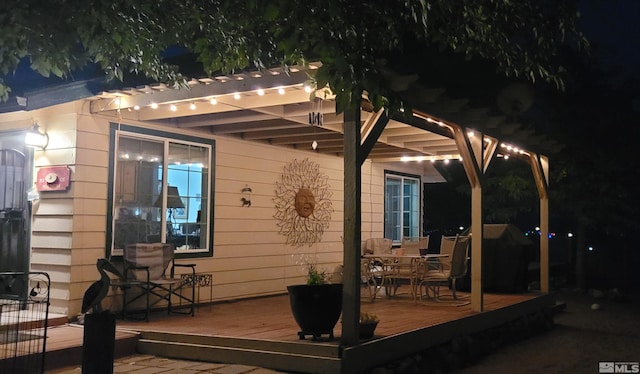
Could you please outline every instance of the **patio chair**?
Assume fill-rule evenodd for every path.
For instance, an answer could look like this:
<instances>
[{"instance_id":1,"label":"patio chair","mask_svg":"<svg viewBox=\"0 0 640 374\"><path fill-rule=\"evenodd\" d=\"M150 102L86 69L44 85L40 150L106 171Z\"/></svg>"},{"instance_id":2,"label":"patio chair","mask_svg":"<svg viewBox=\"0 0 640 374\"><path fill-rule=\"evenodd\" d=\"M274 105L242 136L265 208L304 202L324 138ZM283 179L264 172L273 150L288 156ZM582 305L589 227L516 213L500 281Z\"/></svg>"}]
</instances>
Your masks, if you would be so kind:
<instances>
[{"instance_id":1,"label":"patio chair","mask_svg":"<svg viewBox=\"0 0 640 374\"><path fill-rule=\"evenodd\" d=\"M374 302L380 290L384 288L388 296L390 293L391 280L389 277L389 269L378 261L372 258L361 258L361 281L362 287L366 287L370 301Z\"/></svg>"},{"instance_id":2,"label":"patio chair","mask_svg":"<svg viewBox=\"0 0 640 374\"><path fill-rule=\"evenodd\" d=\"M166 301L168 313L191 314L193 317L195 310L195 288L192 283L195 278L195 264L181 264L175 263L174 253L175 245L166 243L139 243L126 245L123 251L123 270L124 280L117 284L123 291L123 318L125 318L129 307L138 300L145 298L145 320L149 320L151 308L162 301ZM187 268L186 277L175 273L176 268ZM128 300L129 293L135 290L139 293ZM191 288L186 295L182 292L186 288ZM188 311L179 311L174 309L183 309L188 306ZM179 306L175 307L174 300L179 301Z\"/></svg>"},{"instance_id":3,"label":"patio chair","mask_svg":"<svg viewBox=\"0 0 640 374\"><path fill-rule=\"evenodd\" d=\"M444 271L450 271L451 267L451 263L453 256L453 250L457 236L442 236L441 239L439 253L448 255L448 257L443 257L438 259L438 263L433 265L433 270L437 270L440 269Z\"/></svg>"},{"instance_id":4,"label":"patio chair","mask_svg":"<svg viewBox=\"0 0 640 374\"><path fill-rule=\"evenodd\" d=\"M456 292L456 281L466 276L467 272L469 257L469 248L471 240L469 236L461 236L457 235L454 240L451 258L450 269L445 269L431 270L425 265L419 271L418 289L420 300L422 297L422 290L424 287L425 295L437 301L441 301L440 286L450 286L452 292L451 296L453 300L458 300ZM429 296L431 291L434 296Z\"/></svg>"},{"instance_id":5,"label":"patio chair","mask_svg":"<svg viewBox=\"0 0 640 374\"><path fill-rule=\"evenodd\" d=\"M368 238L365 243L364 254L390 254L392 247L392 240L385 238Z\"/></svg>"},{"instance_id":6,"label":"patio chair","mask_svg":"<svg viewBox=\"0 0 640 374\"><path fill-rule=\"evenodd\" d=\"M415 299L416 295L416 283L418 259L409 257L410 256L420 256L420 249L426 249L428 246L429 236L425 237L416 237L402 238L401 247L395 250L398 251L402 251L402 255L397 259L392 268L393 270L387 276L389 283L395 285L392 289L394 294L396 294L398 287L402 284L408 283L410 287L410 293Z\"/></svg>"},{"instance_id":7,"label":"patio chair","mask_svg":"<svg viewBox=\"0 0 640 374\"><path fill-rule=\"evenodd\" d=\"M376 293L379 291L380 287L384 287L387 295L390 295L390 278L387 277L393 272L388 265L389 260L382 258L374 258L369 260L368 262L370 269L375 272L375 277L370 277L369 280L375 280L379 286L376 289ZM387 238L369 238L365 240L365 245L363 249L363 255L390 255L392 252L392 240ZM376 298L374 294L372 300Z\"/></svg>"},{"instance_id":8,"label":"patio chair","mask_svg":"<svg viewBox=\"0 0 640 374\"><path fill-rule=\"evenodd\" d=\"M428 249L429 239L429 235L424 237L403 237L401 244L401 247L404 251L404 255L420 255L420 249Z\"/></svg>"}]
</instances>

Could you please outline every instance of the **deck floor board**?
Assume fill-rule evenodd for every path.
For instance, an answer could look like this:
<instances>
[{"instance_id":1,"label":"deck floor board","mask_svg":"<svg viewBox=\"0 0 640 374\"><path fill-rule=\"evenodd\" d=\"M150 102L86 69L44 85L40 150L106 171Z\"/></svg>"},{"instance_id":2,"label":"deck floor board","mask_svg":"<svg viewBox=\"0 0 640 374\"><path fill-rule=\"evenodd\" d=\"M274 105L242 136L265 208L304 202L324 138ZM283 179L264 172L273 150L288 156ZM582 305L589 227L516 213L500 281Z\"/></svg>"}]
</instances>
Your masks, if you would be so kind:
<instances>
[{"instance_id":1,"label":"deck floor board","mask_svg":"<svg viewBox=\"0 0 640 374\"><path fill-rule=\"evenodd\" d=\"M159 312L153 313L149 322L130 320L117 320L117 328L138 331L149 330L184 333L288 341L299 340L297 333L299 329L291 313L288 294L217 303L198 307L194 316L169 315ZM393 335L458 319L475 314L470 305L454 306L447 303L426 302L416 304L408 294L388 298L384 296L378 297L373 303L362 297L361 310L375 314L381 319L375 335L386 336ZM521 294L484 294L484 311L489 311L537 297L537 293L525 293ZM335 338L341 335L341 326L339 321L334 330ZM469 294L458 293L463 297Z\"/></svg>"}]
</instances>

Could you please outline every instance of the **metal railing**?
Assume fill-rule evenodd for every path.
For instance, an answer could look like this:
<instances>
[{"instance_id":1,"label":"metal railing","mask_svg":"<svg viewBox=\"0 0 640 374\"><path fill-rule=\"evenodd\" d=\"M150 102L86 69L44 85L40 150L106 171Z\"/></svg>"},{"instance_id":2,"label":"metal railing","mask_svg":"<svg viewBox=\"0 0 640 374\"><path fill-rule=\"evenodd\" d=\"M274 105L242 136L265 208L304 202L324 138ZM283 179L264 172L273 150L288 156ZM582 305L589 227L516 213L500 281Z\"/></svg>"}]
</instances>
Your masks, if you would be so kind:
<instances>
[{"instance_id":1,"label":"metal railing","mask_svg":"<svg viewBox=\"0 0 640 374\"><path fill-rule=\"evenodd\" d=\"M18 373L23 374L44 373L49 304L50 279L48 273L36 272L0 272L0 373Z\"/></svg>"}]
</instances>

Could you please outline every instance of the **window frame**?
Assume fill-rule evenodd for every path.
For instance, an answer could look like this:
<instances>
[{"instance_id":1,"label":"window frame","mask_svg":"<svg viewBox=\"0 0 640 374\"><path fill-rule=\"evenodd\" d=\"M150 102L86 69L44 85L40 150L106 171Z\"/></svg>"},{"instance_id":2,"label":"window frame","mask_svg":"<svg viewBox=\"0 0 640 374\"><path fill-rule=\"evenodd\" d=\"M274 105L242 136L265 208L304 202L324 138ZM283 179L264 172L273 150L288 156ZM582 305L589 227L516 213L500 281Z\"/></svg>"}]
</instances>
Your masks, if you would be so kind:
<instances>
[{"instance_id":1,"label":"window frame","mask_svg":"<svg viewBox=\"0 0 640 374\"><path fill-rule=\"evenodd\" d=\"M422 184L421 177L418 175L411 174L388 170L384 170L384 202L383 206L384 236L392 240L393 244L400 244L404 235L404 194L405 180L411 180L417 182L417 207L417 221L413 226L416 231L415 237L420 236L422 216ZM399 216L400 236L397 240L392 236L393 228L389 227L391 220L387 218L392 214L387 210L390 203L387 201L388 195L388 179L400 180L400 194L399 198L401 202L401 208Z\"/></svg>"},{"instance_id":2,"label":"window frame","mask_svg":"<svg viewBox=\"0 0 640 374\"><path fill-rule=\"evenodd\" d=\"M108 185L107 198L107 214L106 220L107 224L105 249L106 248L106 257L117 257L123 255L118 251L114 251L114 200L116 187L115 180L117 161L117 156L118 136L121 134L129 134L133 136L151 140L155 139L165 141L205 146L210 147L210 162L208 174L209 178L209 205L207 210L208 218L207 224L208 226L208 247L204 250L197 251L183 250L175 250L175 258L187 258L212 257L214 252L214 221L215 191L215 162L216 153L215 140L211 139L174 133L158 130L126 125L111 123L109 137L110 141L109 150ZM163 190L167 187L167 182L163 180Z\"/></svg>"}]
</instances>

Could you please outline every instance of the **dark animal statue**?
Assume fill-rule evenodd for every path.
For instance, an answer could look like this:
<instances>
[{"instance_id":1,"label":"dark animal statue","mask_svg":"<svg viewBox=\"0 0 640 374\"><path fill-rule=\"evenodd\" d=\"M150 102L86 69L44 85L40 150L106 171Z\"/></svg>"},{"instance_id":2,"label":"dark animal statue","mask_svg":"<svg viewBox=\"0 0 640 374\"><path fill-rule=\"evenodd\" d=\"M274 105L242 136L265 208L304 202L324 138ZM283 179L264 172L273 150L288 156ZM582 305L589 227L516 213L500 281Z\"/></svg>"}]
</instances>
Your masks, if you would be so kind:
<instances>
[{"instance_id":1,"label":"dark animal statue","mask_svg":"<svg viewBox=\"0 0 640 374\"><path fill-rule=\"evenodd\" d=\"M101 277L98 281L94 282L85 292L83 297L82 308L81 310L83 314L91 310L93 314L102 312L101 302L106 296L110 287L111 279L106 272L111 273L117 277L122 279L123 277L120 271L110 262L106 259L102 258L98 260L96 265Z\"/></svg>"}]
</instances>

